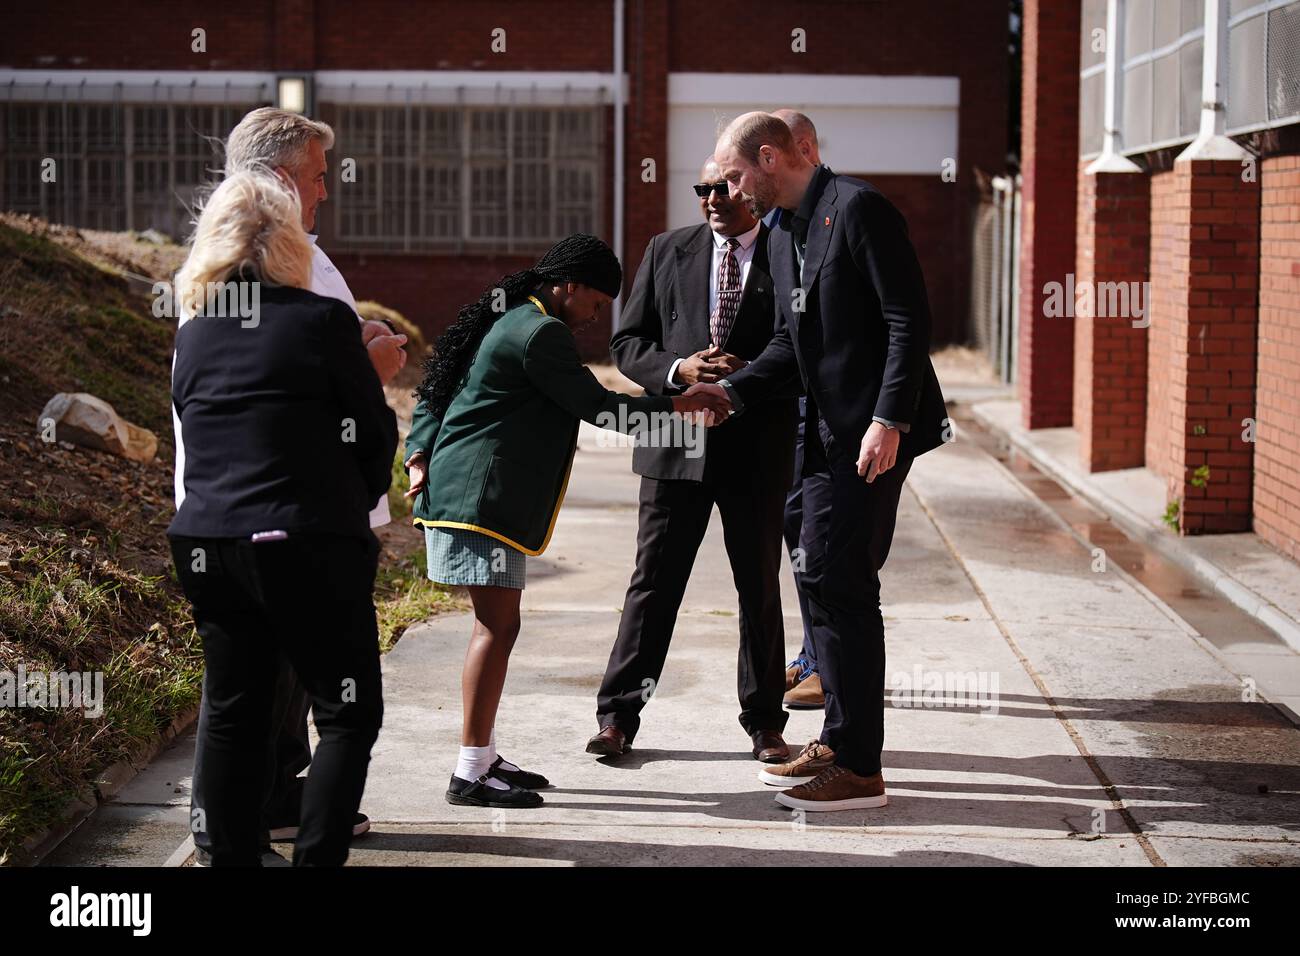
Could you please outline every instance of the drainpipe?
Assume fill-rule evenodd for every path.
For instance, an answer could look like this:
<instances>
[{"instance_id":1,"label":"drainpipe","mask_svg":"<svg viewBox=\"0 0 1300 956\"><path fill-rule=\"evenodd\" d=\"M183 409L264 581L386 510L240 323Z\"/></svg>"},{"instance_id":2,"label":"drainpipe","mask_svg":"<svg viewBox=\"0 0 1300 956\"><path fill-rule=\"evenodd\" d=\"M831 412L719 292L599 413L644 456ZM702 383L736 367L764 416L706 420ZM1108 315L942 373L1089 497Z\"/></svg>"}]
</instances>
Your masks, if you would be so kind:
<instances>
[{"instance_id":1,"label":"drainpipe","mask_svg":"<svg viewBox=\"0 0 1300 956\"><path fill-rule=\"evenodd\" d=\"M624 231L625 130L625 87L624 83L625 59L624 0L613 0L614 6L613 64L614 82L614 130L613 225L612 248L620 263L623 263ZM612 329L619 330L621 314L621 296L614 299L612 307ZM624 279L625 286L632 278L625 274Z\"/></svg>"}]
</instances>

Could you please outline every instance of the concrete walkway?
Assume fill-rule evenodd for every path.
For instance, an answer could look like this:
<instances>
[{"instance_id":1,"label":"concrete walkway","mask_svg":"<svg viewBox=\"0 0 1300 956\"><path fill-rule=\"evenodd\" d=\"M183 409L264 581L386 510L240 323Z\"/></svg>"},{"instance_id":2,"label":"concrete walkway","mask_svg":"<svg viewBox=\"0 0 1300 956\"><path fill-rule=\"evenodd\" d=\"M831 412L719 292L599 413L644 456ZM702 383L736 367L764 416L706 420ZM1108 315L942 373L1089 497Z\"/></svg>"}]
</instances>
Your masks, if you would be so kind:
<instances>
[{"instance_id":1,"label":"concrete walkway","mask_svg":"<svg viewBox=\"0 0 1300 956\"><path fill-rule=\"evenodd\" d=\"M1265 703L1242 704L1239 680L1169 611L1122 577L1090 571L1092 556L989 456L959 441L917 461L903 500L894 551L884 574L891 693L898 696L888 712L885 767L892 800L888 809L795 817L760 783L735 713L736 602L716 517L697 564L662 682L647 709L634 751L617 761L599 762L582 751L595 726L594 696L613 638L634 552L636 482L626 449L600 447L585 428L570 489L550 550L531 562L524 621L497 730L499 749L516 763L546 773L557 786L539 810L507 812L448 806L442 797L454 760L460 716L458 678L470 624L467 616L443 617L408 632L385 661L386 718L364 803L382 831L356 844L353 863L394 865L490 863L789 864L1007 864L1300 863L1300 732ZM997 681L996 715L987 701L943 707L906 687L920 679L977 672ZM786 731L790 742L808 741L820 731L821 713L795 712ZM788 646L794 648L800 627L792 588L785 592Z\"/></svg>"},{"instance_id":2,"label":"concrete walkway","mask_svg":"<svg viewBox=\"0 0 1300 956\"><path fill-rule=\"evenodd\" d=\"M524 621L496 731L501 753L557 784L537 811L499 811L449 806L442 797L454 762L460 722L459 671L471 623L467 615L444 616L409 630L384 662L386 713L363 804L375 831L353 844L353 865L602 864L782 865L1298 865L1300 857L1300 730L1266 701L1243 702L1242 675L1168 606L1120 570L1093 571L1094 556L1067 526L993 457L961 439L918 460L903 497L894 549L883 577L888 649L885 774L892 802L886 809L797 816L774 803L735 716L736 601L716 516L698 560L667 666L632 753L603 763L582 752L595 726L594 697L611 645L634 554L636 485L627 448L601 447L585 426L569 492L550 550L530 562ZM51 863L160 863L184 839L188 744L183 741L118 797L124 803L64 845ZM795 712L786 730L793 745L819 733L820 712ZM789 649L797 647L801 627L792 587L783 588ZM1266 649L1275 667L1296 667L1300 655L1280 644ZM961 697L954 679L981 678L988 697Z\"/></svg>"}]
</instances>

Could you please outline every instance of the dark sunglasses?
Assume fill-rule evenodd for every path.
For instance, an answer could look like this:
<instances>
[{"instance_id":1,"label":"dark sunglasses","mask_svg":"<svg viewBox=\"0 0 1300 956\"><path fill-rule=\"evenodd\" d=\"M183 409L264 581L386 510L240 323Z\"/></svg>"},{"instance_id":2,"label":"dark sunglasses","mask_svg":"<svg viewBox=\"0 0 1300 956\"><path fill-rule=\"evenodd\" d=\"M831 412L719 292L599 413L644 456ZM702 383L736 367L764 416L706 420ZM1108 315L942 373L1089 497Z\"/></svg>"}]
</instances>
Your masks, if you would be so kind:
<instances>
[{"instance_id":1,"label":"dark sunglasses","mask_svg":"<svg viewBox=\"0 0 1300 956\"><path fill-rule=\"evenodd\" d=\"M697 196L703 198L707 196L713 191L719 191L725 199L729 194L729 182L725 181L710 183L700 183L694 184L693 188Z\"/></svg>"}]
</instances>

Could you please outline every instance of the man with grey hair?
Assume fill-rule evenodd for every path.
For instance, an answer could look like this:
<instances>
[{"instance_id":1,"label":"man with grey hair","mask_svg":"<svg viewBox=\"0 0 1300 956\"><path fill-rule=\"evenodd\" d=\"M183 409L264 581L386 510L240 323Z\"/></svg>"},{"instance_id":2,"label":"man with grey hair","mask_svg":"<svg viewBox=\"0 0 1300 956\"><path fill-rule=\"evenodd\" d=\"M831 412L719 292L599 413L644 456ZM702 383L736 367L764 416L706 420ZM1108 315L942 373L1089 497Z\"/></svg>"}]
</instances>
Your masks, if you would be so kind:
<instances>
[{"instance_id":1,"label":"man with grey hair","mask_svg":"<svg viewBox=\"0 0 1300 956\"><path fill-rule=\"evenodd\" d=\"M334 145L334 132L328 125L289 111L267 107L251 111L233 128L226 143L226 175L257 168L272 171L294 186L300 201L303 228L314 245L310 292L343 301L356 313L356 301L344 279L315 240L317 206L328 198L325 181L328 167L325 153ZM264 859L276 865L269 841L296 839L304 778L298 775L310 765L311 755L307 726L310 697L287 659L281 659L272 714L273 737L268 743L267 763L268 789L264 809L265 836ZM388 384L406 363L406 337L383 323L360 319L362 340L381 383ZM180 424L173 408L177 454L175 482L177 510L184 498L184 452ZM369 517L372 529L391 521L386 496L379 499ZM200 778L198 752L192 788L192 809L203 807L204 781ZM209 854L205 832L195 831L196 862L205 866ZM369 829L369 819L359 812L353 830L355 836ZM203 741L207 714L205 695L197 741Z\"/></svg>"}]
</instances>

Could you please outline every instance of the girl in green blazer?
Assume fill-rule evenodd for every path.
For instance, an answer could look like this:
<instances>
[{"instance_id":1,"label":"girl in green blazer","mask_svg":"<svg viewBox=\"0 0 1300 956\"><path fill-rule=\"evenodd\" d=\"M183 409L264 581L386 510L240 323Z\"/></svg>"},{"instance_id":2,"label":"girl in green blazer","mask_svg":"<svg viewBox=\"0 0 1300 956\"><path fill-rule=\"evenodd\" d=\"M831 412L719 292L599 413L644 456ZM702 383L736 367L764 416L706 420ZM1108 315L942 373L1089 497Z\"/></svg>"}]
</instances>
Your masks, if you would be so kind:
<instances>
[{"instance_id":1,"label":"girl in green blazer","mask_svg":"<svg viewBox=\"0 0 1300 956\"><path fill-rule=\"evenodd\" d=\"M425 527L431 580L468 587L475 619L462 677L463 717L460 755L446 795L450 803L497 807L534 807L544 802L536 790L550 785L544 776L523 770L497 755L493 728L512 649L520 628L520 598L525 579L525 555L539 555L548 544L563 499L576 446L579 420L634 433L628 423L674 412L726 415L711 399L622 395L604 389L580 360L572 329L590 322L620 292L622 269L610 248L594 236L573 235L557 244L532 268L502 278L476 302L461 309L455 323L440 336L426 367L405 451L416 523Z\"/></svg>"}]
</instances>

